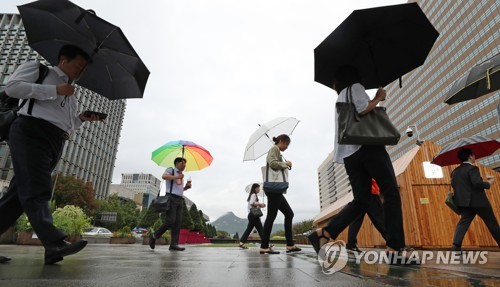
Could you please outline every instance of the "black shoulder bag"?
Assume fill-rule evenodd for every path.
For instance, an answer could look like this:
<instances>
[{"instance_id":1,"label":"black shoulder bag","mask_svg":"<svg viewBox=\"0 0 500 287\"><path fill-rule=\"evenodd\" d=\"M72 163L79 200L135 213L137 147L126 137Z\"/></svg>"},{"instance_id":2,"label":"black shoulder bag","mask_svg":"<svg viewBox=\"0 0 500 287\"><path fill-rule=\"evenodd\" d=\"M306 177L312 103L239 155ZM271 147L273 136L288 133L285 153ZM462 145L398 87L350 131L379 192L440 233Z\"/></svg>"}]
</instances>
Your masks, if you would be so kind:
<instances>
[{"instance_id":1,"label":"black shoulder bag","mask_svg":"<svg viewBox=\"0 0 500 287\"><path fill-rule=\"evenodd\" d=\"M25 98L19 106L19 99L10 97L6 94L5 89L0 92L0 142L8 139L9 132L11 124L17 117L17 113L26 103L29 100ZM34 82L38 84L42 83L45 78L48 74L49 68L41 63L39 66L39 74L38 79ZM35 99L30 99L28 114L32 114L31 113Z\"/></svg>"},{"instance_id":2,"label":"black shoulder bag","mask_svg":"<svg viewBox=\"0 0 500 287\"><path fill-rule=\"evenodd\" d=\"M251 206L250 211L255 217L259 217L263 216L263 213L260 207ZM257 202L259 201L258 198L257 194L255 194Z\"/></svg>"},{"instance_id":3,"label":"black shoulder bag","mask_svg":"<svg viewBox=\"0 0 500 287\"><path fill-rule=\"evenodd\" d=\"M376 107L365 115L360 115L356 110L355 106L352 101L352 90L350 85L346 92L346 102L340 102L336 103L336 107L338 115L338 144L363 145L396 145L400 138L400 133L391 122L386 112L386 107Z\"/></svg>"},{"instance_id":4,"label":"black shoulder bag","mask_svg":"<svg viewBox=\"0 0 500 287\"><path fill-rule=\"evenodd\" d=\"M156 198L152 201L151 206L155 211L159 213L164 212L168 212L166 211L170 210L171 204L170 200L171 200L172 189L173 185L173 180L171 180L170 192L169 193L164 195L165 196L160 196L160 191L158 191L158 194ZM172 172L171 175L173 176L174 175L174 171L172 168Z\"/></svg>"}]
</instances>

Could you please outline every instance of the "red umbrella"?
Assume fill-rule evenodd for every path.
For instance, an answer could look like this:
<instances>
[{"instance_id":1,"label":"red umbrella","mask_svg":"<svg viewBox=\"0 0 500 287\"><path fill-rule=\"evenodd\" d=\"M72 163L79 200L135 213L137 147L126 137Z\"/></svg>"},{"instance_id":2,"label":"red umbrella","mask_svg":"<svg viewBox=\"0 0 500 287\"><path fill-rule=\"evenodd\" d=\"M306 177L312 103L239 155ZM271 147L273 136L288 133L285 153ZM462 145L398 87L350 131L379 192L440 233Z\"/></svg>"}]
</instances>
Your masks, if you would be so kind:
<instances>
[{"instance_id":1,"label":"red umbrella","mask_svg":"<svg viewBox=\"0 0 500 287\"><path fill-rule=\"evenodd\" d=\"M441 166L445 166L457 164L461 163L457 156L458 150L466 148L471 149L476 158L477 159L491 155L497 151L500 147L500 143L496 140L485 137L479 136L472 136L474 137L463 138L445 145L439 153L433 159L432 163Z\"/></svg>"}]
</instances>

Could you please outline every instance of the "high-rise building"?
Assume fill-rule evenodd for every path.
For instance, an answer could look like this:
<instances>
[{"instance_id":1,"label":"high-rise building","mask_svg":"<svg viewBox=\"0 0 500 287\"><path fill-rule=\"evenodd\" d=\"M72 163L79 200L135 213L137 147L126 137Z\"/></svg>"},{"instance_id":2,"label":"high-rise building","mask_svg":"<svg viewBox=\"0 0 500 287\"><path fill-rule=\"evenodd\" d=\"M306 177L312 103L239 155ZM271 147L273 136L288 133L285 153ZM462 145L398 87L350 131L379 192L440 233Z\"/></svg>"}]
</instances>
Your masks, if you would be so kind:
<instances>
[{"instance_id":1,"label":"high-rise building","mask_svg":"<svg viewBox=\"0 0 500 287\"><path fill-rule=\"evenodd\" d=\"M492 57L500 52L499 7L500 1L490 1L421 0L417 2L430 21L440 34L426 60L425 64L402 77L402 89L396 81L387 86L387 111L395 126L404 134L398 145L387 148L393 161L397 159L414 147L417 134L410 139L403 133L411 124L416 126L422 140L430 140L441 145L457 139L474 135L479 135L494 138L500 138L500 127L496 106L500 104L500 91L494 92L472 101L450 105L444 103L445 96L455 80L472 67ZM484 165L493 168L500 168L500 154L479 161Z\"/></svg>"},{"instance_id":2,"label":"high-rise building","mask_svg":"<svg viewBox=\"0 0 500 287\"><path fill-rule=\"evenodd\" d=\"M74 176L87 182L91 182L96 190L96 198L107 198L112 177L126 105L126 100L117 100L111 101L89 90L77 86L75 94L79 103L79 110L93 110L108 113L106 124L92 123L86 123L77 131L71 135L64 148L61 159L56 167L55 172ZM18 14L0 14L0 88L4 87L10 76L21 63L28 61L39 61L45 64L49 65L38 53L29 46L21 18ZM9 149L5 143L0 143L0 180L10 180L13 175L11 160Z\"/></svg>"},{"instance_id":3,"label":"high-rise building","mask_svg":"<svg viewBox=\"0 0 500 287\"><path fill-rule=\"evenodd\" d=\"M386 87L388 98L385 103L390 118L402 134L400 142L395 146L387 147L393 162L414 148L418 136L422 140L429 140L442 145L459 138L475 135L480 135L496 139L500 138L500 128L497 107L500 103L500 91L495 92L471 101L450 105L444 103L446 93L451 87L454 81L474 66L489 59L500 52L499 37L499 1L492 1L418 0L417 2L440 35L423 65L402 77L402 88L398 87L400 82L396 81ZM320 205L322 211L350 192L350 186L346 187L344 182L339 178L346 173L333 162L332 152L318 169L318 176L320 192ZM498 170L500 166L500 153L480 160L481 164ZM408 126L413 126L414 133L413 137L409 137L404 133Z\"/></svg>"},{"instance_id":4,"label":"high-rise building","mask_svg":"<svg viewBox=\"0 0 500 287\"><path fill-rule=\"evenodd\" d=\"M334 163L333 158L334 154L332 151L329 155L319 167L318 170L318 176L320 199L320 209L322 210L326 207L337 201L337 199L341 198L352 190L346 171L343 165Z\"/></svg>"},{"instance_id":5,"label":"high-rise building","mask_svg":"<svg viewBox=\"0 0 500 287\"><path fill-rule=\"evenodd\" d=\"M137 194L143 194L143 206L148 207L154 198L156 198L161 187L161 180L150 174L136 173L131 174L122 174L122 179L120 185L132 190Z\"/></svg>"}]
</instances>

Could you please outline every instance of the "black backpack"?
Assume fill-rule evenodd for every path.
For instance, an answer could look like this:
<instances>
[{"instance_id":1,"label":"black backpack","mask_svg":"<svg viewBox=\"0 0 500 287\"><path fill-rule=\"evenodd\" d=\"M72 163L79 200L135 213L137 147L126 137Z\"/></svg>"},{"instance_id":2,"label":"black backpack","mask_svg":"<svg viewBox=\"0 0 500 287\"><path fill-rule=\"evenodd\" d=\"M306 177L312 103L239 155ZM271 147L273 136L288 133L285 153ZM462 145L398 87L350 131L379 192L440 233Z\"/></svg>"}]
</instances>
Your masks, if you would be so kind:
<instances>
[{"instance_id":1,"label":"black backpack","mask_svg":"<svg viewBox=\"0 0 500 287\"><path fill-rule=\"evenodd\" d=\"M0 93L0 141L4 141L8 139L9 130L12 123L17 116L17 112L25 105L28 99L24 99L19 106L19 99L15 98L9 97L4 88ZM40 64L39 67L39 74L38 78L35 83L39 84L43 82L43 81L47 75L49 70L47 66ZM33 106L35 99L29 99L29 103L28 114L32 115L31 114Z\"/></svg>"}]
</instances>

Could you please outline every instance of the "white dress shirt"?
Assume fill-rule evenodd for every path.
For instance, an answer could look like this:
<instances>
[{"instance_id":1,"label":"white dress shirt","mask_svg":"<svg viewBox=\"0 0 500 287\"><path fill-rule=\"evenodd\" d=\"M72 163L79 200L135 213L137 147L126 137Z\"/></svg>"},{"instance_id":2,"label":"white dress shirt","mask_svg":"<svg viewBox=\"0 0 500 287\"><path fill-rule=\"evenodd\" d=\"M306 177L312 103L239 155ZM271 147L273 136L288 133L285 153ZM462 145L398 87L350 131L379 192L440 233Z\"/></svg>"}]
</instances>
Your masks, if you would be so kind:
<instances>
[{"instance_id":1,"label":"white dress shirt","mask_svg":"<svg viewBox=\"0 0 500 287\"><path fill-rule=\"evenodd\" d=\"M35 83L38 78L39 72L39 62L26 62L19 66L11 76L6 86L6 93L11 97L21 99L35 99L31 115L28 115L29 100L18 113L18 114L42 119L51 123L69 134L73 132L81 126L82 122L79 117L80 112L77 109L78 105L76 96L58 96L56 92L56 85L61 84L68 83L69 78L62 70L57 67L50 67L47 75L40 85ZM64 106L60 105L65 100Z\"/></svg>"}]
</instances>

